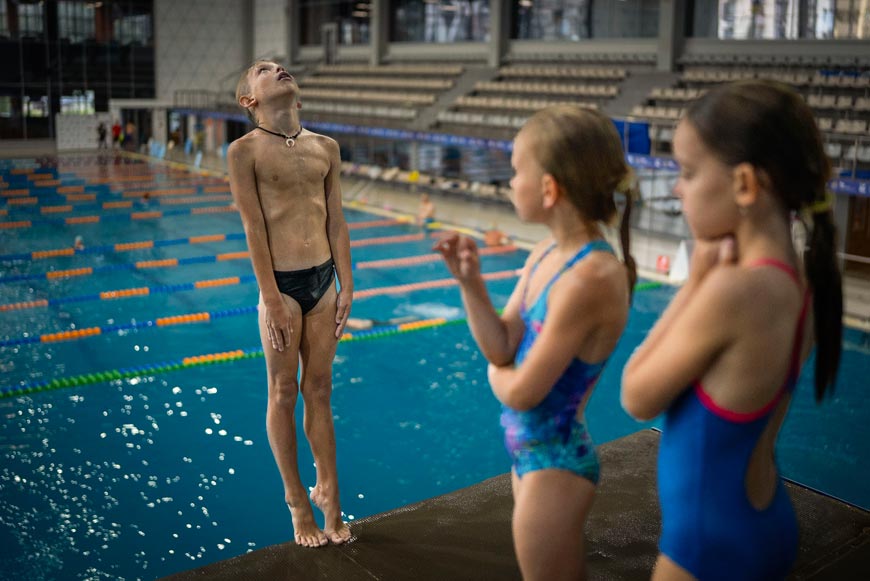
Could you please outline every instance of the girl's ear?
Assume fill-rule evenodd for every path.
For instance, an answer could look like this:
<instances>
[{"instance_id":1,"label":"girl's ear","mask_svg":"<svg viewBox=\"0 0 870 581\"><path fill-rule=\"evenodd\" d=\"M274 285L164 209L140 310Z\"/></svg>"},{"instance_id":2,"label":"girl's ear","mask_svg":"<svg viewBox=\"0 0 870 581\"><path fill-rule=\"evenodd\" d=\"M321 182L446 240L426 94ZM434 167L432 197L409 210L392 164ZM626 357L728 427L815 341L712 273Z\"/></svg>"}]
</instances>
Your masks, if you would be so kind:
<instances>
[{"instance_id":1,"label":"girl's ear","mask_svg":"<svg viewBox=\"0 0 870 581\"><path fill-rule=\"evenodd\" d=\"M733 183L733 192L737 206L742 212L746 211L757 202L760 191L766 184L766 176L750 163L741 163L734 168L732 173Z\"/></svg>"},{"instance_id":2,"label":"girl's ear","mask_svg":"<svg viewBox=\"0 0 870 581\"><path fill-rule=\"evenodd\" d=\"M301 100L297 100L296 107L297 109L301 109L302 108L302 104Z\"/></svg>"},{"instance_id":3,"label":"girl's ear","mask_svg":"<svg viewBox=\"0 0 870 581\"><path fill-rule=\"evenodd\" d=\"M551 174L544 174L542 177L541 187L542 191L542 202L545 208L550 208L554 206L560 195L560 187Z\"/></svg>"}]
</instances>

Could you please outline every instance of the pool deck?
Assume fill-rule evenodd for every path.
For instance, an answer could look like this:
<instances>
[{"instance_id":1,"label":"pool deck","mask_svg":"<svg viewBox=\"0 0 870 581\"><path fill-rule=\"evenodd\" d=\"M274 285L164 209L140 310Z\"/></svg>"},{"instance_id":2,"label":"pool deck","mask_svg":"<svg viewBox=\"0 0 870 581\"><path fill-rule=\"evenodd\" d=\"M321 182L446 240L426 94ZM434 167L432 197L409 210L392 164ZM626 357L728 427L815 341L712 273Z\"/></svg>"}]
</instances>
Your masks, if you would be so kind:
<instances>
[{"instance_id":1,"label":"pool deck","mask_svg":"<svg viewBox=\"0 0 870 581\"><path fill-rule=\"evenodd\" d=\"M220 580L229 581L337 579L346 580L473 580L477 581L521 579L513 553L510 526L512 503L509 474L504 474L464 489L353 522L354 541L342 546L307 549L288 542L164 578L168 581ZM655 484L659 432L644 430L599 447L603 469L600 488L587 525L587 557L590 580L647 580L656 557L660 520ZM870 513L801 486L786 483L797 513L801 536L799 558L789 579L823 581L870 580Z\"/></svg>"}]
</instances>

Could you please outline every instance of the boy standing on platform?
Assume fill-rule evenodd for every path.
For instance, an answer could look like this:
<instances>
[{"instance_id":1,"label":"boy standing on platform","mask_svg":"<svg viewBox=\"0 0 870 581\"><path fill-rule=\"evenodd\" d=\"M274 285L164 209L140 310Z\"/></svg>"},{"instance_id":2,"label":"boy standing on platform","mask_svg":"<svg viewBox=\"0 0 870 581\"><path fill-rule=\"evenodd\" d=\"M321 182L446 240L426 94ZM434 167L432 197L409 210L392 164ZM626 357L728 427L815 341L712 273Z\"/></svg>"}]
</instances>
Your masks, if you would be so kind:
<instances>
[{"instance_id":1,"label":"boy standing on platform","mask_svg":"<svg viewBox=\"0 0 870 581\"><path fill-rule=\"evenodd\" d=\"M259 60L242 75L237 86L237 100L257 127L231 144L227 153L231 191L242 218L253 267L260 290L259 323L268 376L267 434L283 482L285 501L291 511L296 543L311 548L350 540L351 532L341 519L333 419L330 399L332 387L332 362L349 314L353 295L349 235L342 208L339 147L333 139L303 129L299 116L299 88L294 78L280 64ZM324 512L325 529L318 528L297 465L295 406L299 391L305 401L304 429L316 463L317 481L309 499ZM335 288L336 274L341 290ZM296 378L301 364L301 381Z\"/></svg>"}]
</instances>

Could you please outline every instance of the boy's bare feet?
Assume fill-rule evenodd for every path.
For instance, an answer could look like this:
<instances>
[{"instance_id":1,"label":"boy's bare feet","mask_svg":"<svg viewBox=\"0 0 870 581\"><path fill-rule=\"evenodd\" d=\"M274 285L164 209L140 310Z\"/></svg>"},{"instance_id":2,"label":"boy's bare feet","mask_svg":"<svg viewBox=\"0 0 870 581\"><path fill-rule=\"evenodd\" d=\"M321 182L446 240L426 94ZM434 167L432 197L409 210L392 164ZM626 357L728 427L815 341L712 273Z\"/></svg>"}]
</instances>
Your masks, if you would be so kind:
<instances>
[{"instance_id":1,"label":"boy's bare feet","mask_svg":"<svg viewBox=\"0 0 870 581\"><path fill-rule=\"evenodd\" d=\"M313 515L310 505L305 501L303 506L294 507L290 502L286 502L291 515L294 532L295 541L297 545L314 548L323 546L328 543L327 535L318 527Z\"/></svg>"},{"instance_id":2,"label":"boy's bare feet","mask_svg":"<svg viewBox=\"0 0 870 581\"><path fill-rule=\"evenodd\" d=\"M311 492L310 497L312 501L324 514L324 532L331 542L335 544L341 544L350 540L351 536L351 532L347 524L341 520L341 514L340 505L337 498L323 490L320 484L317 484Z\"/></svg>"}]
</instances>

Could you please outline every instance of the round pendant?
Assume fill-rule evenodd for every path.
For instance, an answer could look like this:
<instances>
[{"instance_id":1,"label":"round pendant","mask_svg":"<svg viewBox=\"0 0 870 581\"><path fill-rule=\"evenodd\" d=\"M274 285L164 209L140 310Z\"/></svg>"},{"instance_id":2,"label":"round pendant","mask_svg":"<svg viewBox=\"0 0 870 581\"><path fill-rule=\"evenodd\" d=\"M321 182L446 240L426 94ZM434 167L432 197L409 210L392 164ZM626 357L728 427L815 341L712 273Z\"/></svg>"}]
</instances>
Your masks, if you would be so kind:
<instances>
[{"instance_id":1,"label":"round pendant","mask_svg":"<svg viewBox=\"0 0 870 581\"><path fill-rule=\"evenodd\" d=\"M289 137L288 137L285 142L287 146L291 148L295 146L295 141L293 138Z\"/></svg>"}]
</instances>

